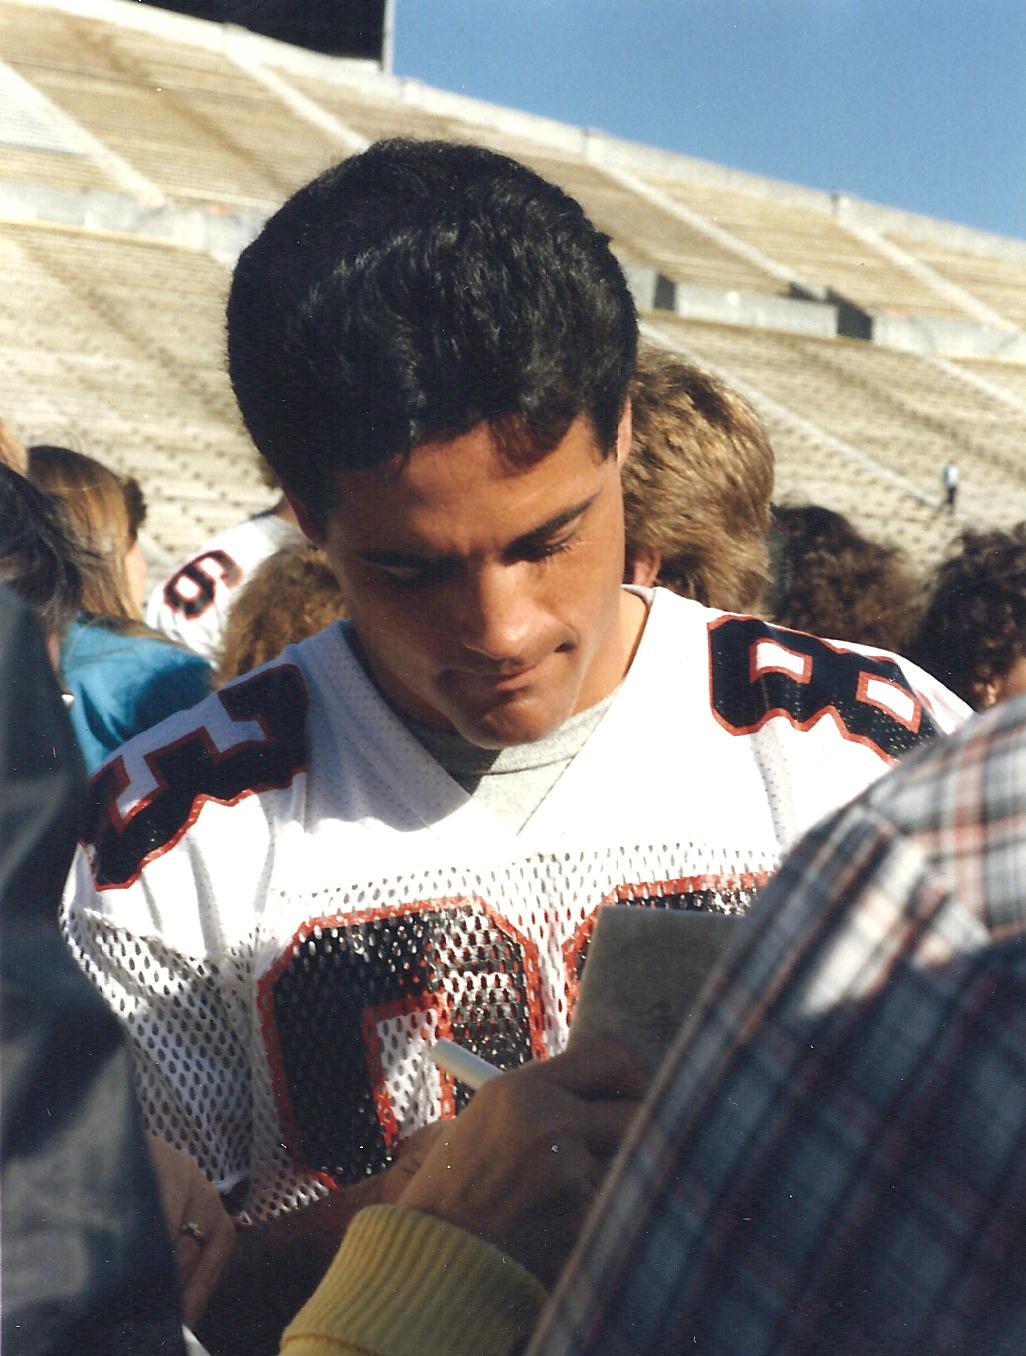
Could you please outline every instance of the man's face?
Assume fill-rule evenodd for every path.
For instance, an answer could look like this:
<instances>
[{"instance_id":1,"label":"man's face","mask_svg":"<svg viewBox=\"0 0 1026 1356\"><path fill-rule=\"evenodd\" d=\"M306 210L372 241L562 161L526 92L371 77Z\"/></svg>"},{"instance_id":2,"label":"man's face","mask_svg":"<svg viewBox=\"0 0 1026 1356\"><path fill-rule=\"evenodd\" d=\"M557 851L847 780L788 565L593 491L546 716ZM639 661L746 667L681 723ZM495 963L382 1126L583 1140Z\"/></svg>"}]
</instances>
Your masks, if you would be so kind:
<instances>
[{"instance_id":1,"label":"man's face","mask_svg":"<svg viewBox=\"0 0 1026 1356\"><path fill-rule=\"evenodd\" d=\"M454 729L479 746L495 748L537 740L612 691L628 667L643 621L644 605L623 590L624 532L618 456L602 457L589 421L580 416L554 451L518 467L498 455L490 428L483 424L448 442L421 444L398 473L393 467L342 473L328 526L321 539L340 582L365 660L384 694L399 709L433 728ZM630 443L629 412L619 429L621 455Z\"/></svg>"}]
</instances>

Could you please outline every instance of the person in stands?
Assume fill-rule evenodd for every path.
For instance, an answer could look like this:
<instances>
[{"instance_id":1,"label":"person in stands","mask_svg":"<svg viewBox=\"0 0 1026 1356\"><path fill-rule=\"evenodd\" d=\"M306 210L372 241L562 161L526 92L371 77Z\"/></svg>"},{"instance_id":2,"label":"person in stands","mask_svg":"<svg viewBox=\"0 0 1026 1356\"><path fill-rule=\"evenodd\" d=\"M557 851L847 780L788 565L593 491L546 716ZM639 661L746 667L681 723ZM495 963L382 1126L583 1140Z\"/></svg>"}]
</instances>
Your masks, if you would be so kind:
<instances>
[{"instance_id":1,"label":"person in stands","mask_svg":"<svg viewBox=\"0 0 1026 1356\"><path fill-rule=\"evenodd\" d=\"M958 464L950 460L944 467L941 476L941 480L944 493L945 506L950 514L954 514L956 505L960 481L960 472Z\"/></svg>"}]
</instances>

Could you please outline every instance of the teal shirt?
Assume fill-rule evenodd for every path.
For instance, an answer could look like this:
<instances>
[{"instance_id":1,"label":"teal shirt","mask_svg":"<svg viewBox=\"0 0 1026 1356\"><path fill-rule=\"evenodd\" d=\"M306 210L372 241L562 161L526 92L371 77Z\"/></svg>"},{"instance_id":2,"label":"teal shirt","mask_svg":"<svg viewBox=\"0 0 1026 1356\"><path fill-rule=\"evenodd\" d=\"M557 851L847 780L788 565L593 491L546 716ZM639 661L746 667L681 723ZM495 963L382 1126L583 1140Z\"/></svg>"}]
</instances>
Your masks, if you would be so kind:
<instances>
[{"instance_id":1,"label":"teal shirt","mask_svg":"<svg viewBox=\"0 0 1026 1356\"><path fill-rule=\"evenodd\" d=\"M68 713L90 774L122 743L174 713L194 705L210 692L212 671L206 660L175 644L155 638L121 633L105 624L103 619L80 616L67 627L61 648L60 668L66 690L74 697Z\"/></svg>"}]
</instances>

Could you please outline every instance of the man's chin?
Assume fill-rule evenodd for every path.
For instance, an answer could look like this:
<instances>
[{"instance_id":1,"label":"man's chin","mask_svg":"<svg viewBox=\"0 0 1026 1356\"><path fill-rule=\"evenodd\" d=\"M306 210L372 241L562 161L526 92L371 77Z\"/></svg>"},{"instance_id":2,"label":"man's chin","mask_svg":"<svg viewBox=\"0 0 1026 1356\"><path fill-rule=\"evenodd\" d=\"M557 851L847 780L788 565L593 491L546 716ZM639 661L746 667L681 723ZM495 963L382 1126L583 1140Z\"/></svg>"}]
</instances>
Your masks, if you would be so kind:
<instances>
[{"instance_id":1,"label":"man's chin","mask_svg":"<svg viewBox=\"0 0 1026 1356\"><path fill-rule=\"evenodd\" d=\"M569 717L569 713L549 708L545 710L531 709L531 704L513 702L489 709L485 712L449 712L449 718L457 732L467 741L484 749L495 750L536 742L555 732Z\"/></svg>"}]
</instances>

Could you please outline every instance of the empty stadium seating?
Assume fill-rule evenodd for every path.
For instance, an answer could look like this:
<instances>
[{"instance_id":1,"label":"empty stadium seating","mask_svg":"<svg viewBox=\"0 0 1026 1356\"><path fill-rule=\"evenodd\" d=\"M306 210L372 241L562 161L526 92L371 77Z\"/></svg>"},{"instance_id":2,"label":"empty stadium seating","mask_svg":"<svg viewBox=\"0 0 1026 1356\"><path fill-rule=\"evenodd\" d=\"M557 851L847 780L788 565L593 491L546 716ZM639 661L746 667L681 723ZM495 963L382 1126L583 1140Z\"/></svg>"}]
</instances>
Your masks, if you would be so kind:
<instances>
[{"instance_id":1,"label":"empty stadium seating","mask_svg":"<svg viewBox=\"0 0 1026 1356\"><path fill-rule=\"evenodd\" d=\"M329 59L123 0L0 0L0 412L28 439L70 442L138 475L151 504L148 543L155 564L165 563L267 501L224 374L222 309L231 250L209 245L218 223L241 235L320 169L378 137L401 134L477 141L517 156L577 195L626 260L677 287L702 289L705 307L726 299L719 323L646 308L645 331L732 379L761 409L778 451L778 497L812 498L849 512L869 532L902 541L924 565L936 558L961 520L1005 525L1026 516L1026 245L743 174L436 91L356 63ZM812 297L819 334L789 332L730 321L728 298ZM823 333L824 315L843 333L842 310L872 337L875 317L907 317L923 353ZM940 470L952 458L963 469L958 517L940 511Z\"/></svg>"}]
</instances>

